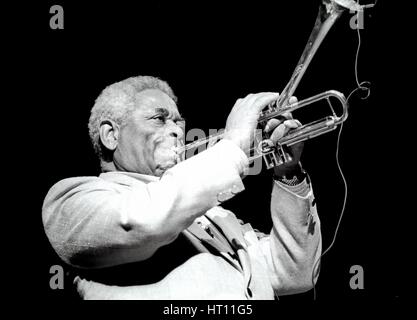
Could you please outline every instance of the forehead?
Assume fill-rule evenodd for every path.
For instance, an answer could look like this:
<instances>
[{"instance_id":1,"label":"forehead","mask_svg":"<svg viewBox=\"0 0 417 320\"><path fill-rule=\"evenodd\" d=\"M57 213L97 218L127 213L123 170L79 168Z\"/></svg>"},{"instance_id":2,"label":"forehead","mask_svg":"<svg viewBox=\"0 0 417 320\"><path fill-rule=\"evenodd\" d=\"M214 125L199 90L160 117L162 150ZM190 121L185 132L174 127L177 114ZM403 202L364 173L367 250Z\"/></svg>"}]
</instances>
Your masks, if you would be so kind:
<instances>
[{"instance_id":1,"label":"forehead","mask_svg":"<svg viewBox=\"0 0 417 320\"><path fill-rule=\"evenodd\" d=\"M136 94L135 96L137 111L141 113L152 113L157 109L161 108L165 109L171 113L178 114L178 110L176 105L174 101L165 93L157 89L146 89Z\"/></svg>"}]
</instances>

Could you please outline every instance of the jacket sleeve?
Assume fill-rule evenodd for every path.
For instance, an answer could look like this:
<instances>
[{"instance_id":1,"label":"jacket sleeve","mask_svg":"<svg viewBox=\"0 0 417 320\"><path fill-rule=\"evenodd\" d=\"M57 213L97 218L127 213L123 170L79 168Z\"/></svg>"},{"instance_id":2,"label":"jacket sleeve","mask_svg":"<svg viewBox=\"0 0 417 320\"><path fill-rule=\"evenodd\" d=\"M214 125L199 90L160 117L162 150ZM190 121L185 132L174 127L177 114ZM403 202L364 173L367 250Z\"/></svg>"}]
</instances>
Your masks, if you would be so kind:
<instances>
[{"instance_id":1,"label":"jacket sleeve","mask_svg":"<svg viewBox=\"0 0 417 320\"><path fill-rule=\"evenodd\" d=\"M265 258L267 263L267 267L272 286L277 295L284 295L305 292L313 287L313 281L316 282L318 275L319 266L317 262L321 254L321 240L320 221L317 212L312 187L304 181L304 190L300 192L296 192L278 182L274 181L271 200L271 211L273 226L270 235L261 239L261 249ZM313 275L313 267L315 271Z\"/></svg>"},{"instance_id":2,"label":"jacket sleeve","mask_svg":"<svg viewBox=\"0 0 417 320\"><path fill-rule=\"evenodd\" d=\"M158 248L171 242L199 216L212 207L230 198L244 189L240 174L248 167L247 157L239 148L230 141L224 139L209 149L171 168L158 181L128 185L123 185L107 181L98 177L86 177L65 179L59 182L50 189L44 201L42 216L46 235L59 256L66 262L72 265L85 268L103 267L144 260L152 256Z\"/></svg>"}]
</instances>

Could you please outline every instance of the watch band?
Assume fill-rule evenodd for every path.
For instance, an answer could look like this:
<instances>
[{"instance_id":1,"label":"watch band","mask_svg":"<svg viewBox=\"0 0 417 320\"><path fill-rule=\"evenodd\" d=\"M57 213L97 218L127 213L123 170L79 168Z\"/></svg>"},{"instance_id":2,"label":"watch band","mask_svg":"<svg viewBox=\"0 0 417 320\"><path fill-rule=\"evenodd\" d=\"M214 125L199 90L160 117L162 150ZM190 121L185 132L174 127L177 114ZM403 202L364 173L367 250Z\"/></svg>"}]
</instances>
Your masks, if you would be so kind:
<instances>
[{"instance_id":1,"label":"watch band","mask_svg":"<svg viewBox=\"0 0 417 320\"><path fill-rule=\"evenodd\" d=\"M290 186L294 186L299 184L308 176L304 169L302 168L301 163L298 163L298 165L296 169L290 173L285 175L281 177L274 177L274 179L285 184Z\"/></svg>"},{"instance_id":2,"label":"watch band","mask_svg":"<svg viewBox=\"0 0 417 320\"><path fill-rule=\"evenodd\" d=\"M278 181L290 186L294 186L297 185L303 181L300 181L296 174L295 176L294 174L293 178L289 179L284 176L284 177L277 179Z\"/></svg>"}]
</instances>

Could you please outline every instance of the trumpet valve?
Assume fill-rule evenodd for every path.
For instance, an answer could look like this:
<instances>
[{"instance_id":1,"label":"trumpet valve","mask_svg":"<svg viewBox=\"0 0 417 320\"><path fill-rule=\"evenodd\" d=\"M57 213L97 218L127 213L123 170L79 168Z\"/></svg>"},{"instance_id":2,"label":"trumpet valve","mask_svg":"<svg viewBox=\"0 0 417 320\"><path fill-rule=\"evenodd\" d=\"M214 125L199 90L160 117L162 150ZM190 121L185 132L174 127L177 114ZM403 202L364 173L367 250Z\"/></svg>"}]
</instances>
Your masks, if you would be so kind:
<instances>
[{"instance_id":1,"label":"trumpet valve","mask_svg":"<svg viewBox=\"0 0 417 320\"><path fill-rule=\"evenodd\" d=\"M261 153L266 153L271 152L274 148L275 147L273 143L270 139L265 139L261 141L260 141L258 145L258 151Z\"/></svg>"}]
</instances>

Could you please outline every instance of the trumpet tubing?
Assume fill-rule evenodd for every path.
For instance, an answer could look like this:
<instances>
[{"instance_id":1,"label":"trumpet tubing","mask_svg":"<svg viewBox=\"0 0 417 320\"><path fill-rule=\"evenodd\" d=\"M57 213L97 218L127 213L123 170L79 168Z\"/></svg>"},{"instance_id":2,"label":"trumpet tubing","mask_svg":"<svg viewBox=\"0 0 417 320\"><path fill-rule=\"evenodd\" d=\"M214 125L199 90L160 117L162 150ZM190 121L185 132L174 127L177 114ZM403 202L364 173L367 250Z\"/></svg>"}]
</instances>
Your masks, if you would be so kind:
<instances>
[{"instance_id":1,"label":"trumpet tubing","mask_svg":"<svg viewBox=\"0 0 417 320\"><path fill-rule=\"evenodd\" d=\"M341 92L334 90L329 90L293 104L289 104L289 98L292 96L318 48L330 29L336 21L346 9L357 11L362 10L363 7L352 0L322 0L314 26L303 52L289 81L275 103L267 107L260 113L258 121L258 127L263 130L268 120L294 111L310 105L323 99L327 100L331 110L331 114L323 118L311 122L291 131L274 145L267 134L263 132L261 137L255 137L254 144L249 153L249 160L252 161L262 156L268 169L282 164L291 160L288 154L284 151L284 147L289 146L316 137L333 130L347 119L348 115L348 104L346 99ZM223 133L208 136L207 138L197 140L178 149L177 152L181 154L185 153L185 158L188 158L187 151L205 145L210 146L223 138ZM333 96L340 102L342 109L342 113L336 113L330 101Z\"/></svg>"},{"instance_id":2,"label":"trumpet tubing","mask_svg":"<svg viewBox=\"0 0 417 320\"><path fill-rule=\"evenodd\" d=\"M289 160L288 155L284 152L283 147L292 145L321 135L337 128L337 126L347 119L348 115L348 104L345 97L341 92L334 90L329 90L298 102L281 109L272 111L270 110L262 112L258 122L266 122L270 119L278 117L286 113L291 113L297 110L313 104L321 100L327 100L331 111L330 115L318 120L311 122L289 132L287 135L280 139L276 145L271 145L270 140L263 137L260 139L255 135L253 146L249 151L249 161L253 161L260 157L264 157L267 169L284 163ZM187 156L187 151L196 149L202 146L208 148L223 138L224 132L191 142L177 149L178 154L185 153L186 158L195 154L191 151ZM330 100L332 97L337 99L340 103L341 108L341 112L336 112L334 107Z\"/></svg>"}]
</instances>

